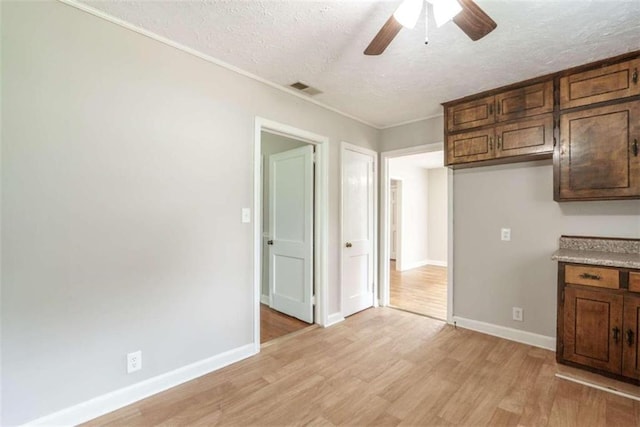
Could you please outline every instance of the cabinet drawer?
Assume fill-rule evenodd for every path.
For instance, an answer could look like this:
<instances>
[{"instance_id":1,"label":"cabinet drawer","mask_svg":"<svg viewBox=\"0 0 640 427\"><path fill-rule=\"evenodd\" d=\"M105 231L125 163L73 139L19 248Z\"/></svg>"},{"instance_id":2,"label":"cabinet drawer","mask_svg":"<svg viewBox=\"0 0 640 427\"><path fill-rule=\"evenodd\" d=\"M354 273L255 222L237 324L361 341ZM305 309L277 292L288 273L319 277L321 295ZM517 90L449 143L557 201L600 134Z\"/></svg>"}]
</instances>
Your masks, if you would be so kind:
<instances>
[{"instance_id":1,"label":"cabinet drawer","mask_svg":"<svg viewBox=\"0 0 640 427\"><path fill-rule=\"evenodd\" d=\"M494 104L495 100L493 96L483 98L463 103L448 107L447 112L447 130L454 131L473 128L494 123L495 119Z\"/></svg>"},{"instance_id":2,"label":"cabinet drawer","mask_svg":"<svg viewBox=\"0 0 640 427\"><path fill-rule=\"evenodd\" d=\"M467 132L455 135L449 135L447 141L447 165L478 161L490 159L494 157L494 132L492 128L488 130Z\"/></svg>"},{"instance_id":3,"label":"cabinet drawer","mask_svg":"<svg viewBox=\"0 0 640 427\"><path fill-rule=\"evenodd\" d=\"M571 108L611 100L623 98L640 94L640 57L632 60L563 77L560 81L560 105L561 109Z\"/></svg>"},{"instance_id":4,"label":"cabinet drawer","mask_svg":"<svg viewBox=\"0 0 640 427\"><path fill-rule=\"evenodd\" d=\"M498 122L502 121L515 119L553 112L553 81L549 81L527 86L498 94L495 96L496 106L496 118Z\"/></svg>"},{"instance_id":5,"label":"cabinet drawer","mask_svg":"<svg viewBox=\"0 0 640 427\"><path fill-rule=\"evenodd\" d=\"M640 272L630 272L629 275L629 290L633 292L640 292Z\"/></svg>"},{"instance_id":6,"label":"cabinet drawer","mask_svg":"<svg viewBox=\"0 0 640 427\"><path fill-rule=\"evenodd\" d=\"M619 273L617 269L602 268L590 266L579 266L567 265L565 269L565 283L615 289L619 289Z\"/></svg>"},{"instance_id":7,"label":"cabinet drawer","mask_svg":"<svg viewBox=\"0 0 640 427\"><path fill-rule=\"evenodd\" d=\"M553 118L552 114L547 114L531 119L527 119L512 123L496 126L496 157L506 157L519 155L543 153L552 153L553 149Z\"/></svg>"}]
</instances>

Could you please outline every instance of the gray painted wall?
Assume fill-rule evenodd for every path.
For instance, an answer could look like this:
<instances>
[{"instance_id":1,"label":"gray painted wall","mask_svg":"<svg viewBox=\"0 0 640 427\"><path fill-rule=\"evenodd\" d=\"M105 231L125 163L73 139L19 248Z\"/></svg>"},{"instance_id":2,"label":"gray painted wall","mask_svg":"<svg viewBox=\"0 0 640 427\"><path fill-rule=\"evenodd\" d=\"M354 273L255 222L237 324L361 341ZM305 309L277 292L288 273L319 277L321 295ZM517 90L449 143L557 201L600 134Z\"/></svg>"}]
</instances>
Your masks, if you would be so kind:
<instances>
[{"instance_id":1,"label":"gray painted wall","mask_svg":"<svg viewBox=\"0 0 640 427\"><path fill-rule=\"evenodd\" d=\"M557 248L560 234L640 238L640 201L576 202L559 204L553 201L552 183L553 179L552 161L544 161L460 170L454 172L454 315L523 330L548 336L555 336L556 312L556 276L557 263L551 261L550 256ZM512 306L522 307L524 311L524 322L512 321ZM511 228L511 242L500 241L500 231L502 227Z\"/></svg>"},{"instance_id":2,"label":"gray painted wall","mask_svg":"<svg viewBox=\"0 0 640 427\"><path fill-rule=\"evenodd\" d=\"M437 117L420 121L401 126L384 129L381 132L379 151L382 152L411 147L427 144L441 142L443 141L443 117Z\"/></svg>"},{"instance_id":3,"label":"gray painted wall","mask_svg":"<svg viewBox=\"0 0 640 427\"><path fill-rule=\"evenodd\" d=\"M447 221L448 215L447 168L438 168L428 169L428 257L430 261L436 261L442 263L447 263L447 237L447 230L448 226Z\"/></svg>"},{"instance_id":4,"label":"gray painted wall","mask_svg":"<svg viewBox=\"0 0 640 427\"><path fill-rule=\"evenodd\" d=\"M341 140L376 149L379 131L58 2L1 2L2 77L2 390L3 424L22 423L103 394L247 344L253 341L253 297L252 224L241 224L241 207L252 207L254 122L257 115L330 137L329 202L329 313L339 310L339 149ZM143 370L130 376L125 373L125 353L137 350L143 351Z\"/></svg>"},{"instance_id":5,"label":"gray painted wall","mask_svg":"<svg viewBox=\"0 0 640 427\"><path fill-rule=\"evenodd\" d=\"M267 132L262 132L261 137L263 161L263 171L262 176L263 182L262 202L263 222L263 235L268 234L270 229L269 224L270 217L269 214L269 196L270 192L269 181L269 156L273 154L279 153L301 147L307 145L306 143L279 135L277 135ZM270 293L268 280L269 274L269 268L268 247L266 241L269 240L265 237L263 240L262 263L262 280L261 295L266 296Z\"/></svg>"}]
</instances>

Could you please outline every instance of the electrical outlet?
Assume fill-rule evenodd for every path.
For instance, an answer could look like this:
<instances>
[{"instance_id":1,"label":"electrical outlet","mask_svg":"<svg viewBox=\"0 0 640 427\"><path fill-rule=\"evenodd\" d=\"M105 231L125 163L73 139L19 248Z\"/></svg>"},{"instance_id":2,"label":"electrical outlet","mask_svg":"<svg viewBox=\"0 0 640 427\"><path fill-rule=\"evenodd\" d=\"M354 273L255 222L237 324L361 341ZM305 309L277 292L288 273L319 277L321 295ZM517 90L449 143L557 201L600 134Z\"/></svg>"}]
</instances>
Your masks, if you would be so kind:
<instances>
[{"instance_id":1,"label":"electrical outlet","mask_svg":"<svg viewBox=\"0 0 640 427\"><path fill-rule=\"evenodd\" d=\"M512 316L514 321L524 322L523 321L523 308L517 307L513 307L512 310Z\"/></svg>"},{"instance_id":2,"label":"electrical outlet","mask_svg":"<svg viewBox=\"0 0 640 427\"><path fill-rule=\"evenodd\" d=\"M127 373L133 373L133 372L141 370L142 366L141 350L138 351L130 353L127 354Z\"/></svg>"},{"instance_id":3,"label":"electrical outlet","mask_svg":"<svg viewBox=\"0 0 640 427\"><path fill-rule=\"evenodd\" d=\"M501 240L504 241L510 241L511 239L511 229L509 228L502 228L501 231Z\"/></svg>"}]
</instances>

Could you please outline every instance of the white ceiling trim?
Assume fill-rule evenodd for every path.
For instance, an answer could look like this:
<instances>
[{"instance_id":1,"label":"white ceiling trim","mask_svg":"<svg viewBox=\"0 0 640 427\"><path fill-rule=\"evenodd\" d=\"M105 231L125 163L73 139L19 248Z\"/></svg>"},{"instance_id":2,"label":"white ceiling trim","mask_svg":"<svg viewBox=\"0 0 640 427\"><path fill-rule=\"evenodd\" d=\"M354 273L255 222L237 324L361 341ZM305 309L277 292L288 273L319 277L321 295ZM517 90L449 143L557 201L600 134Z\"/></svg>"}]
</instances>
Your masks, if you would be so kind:
<instances>
[{"instance_id":1,"label":"white ceiling trim","mask_svg":"<svg viewBox=\"0 0 640 427\"><path fill-rule=\"evenodd\" d=\"M105 20L117 25L145 36L219 66L289 94L358 122L379 130L389 127L399 126L401 124L390 126L382 127L352 115L344 112L304 95L251 73L220 60L193 49L152 32L131 24L111 15L75 0L57 0L60 2ZM424 120L419 118L417 121Z\"/></svg>"},{"instance_id":2,"label":"white ceiling trim","mask_svg":"<svg viewBox=\"0 0 640 427\"><path fill-rule=\"evenodd\" d=\"M382 130L397 127L406 125L426 120L443 117L445 115L443 114L435 114L437 115L432 115L415 119L410 120L402 122L396 124L379 127L377 128Z\"/></svg>"}]
</instances>

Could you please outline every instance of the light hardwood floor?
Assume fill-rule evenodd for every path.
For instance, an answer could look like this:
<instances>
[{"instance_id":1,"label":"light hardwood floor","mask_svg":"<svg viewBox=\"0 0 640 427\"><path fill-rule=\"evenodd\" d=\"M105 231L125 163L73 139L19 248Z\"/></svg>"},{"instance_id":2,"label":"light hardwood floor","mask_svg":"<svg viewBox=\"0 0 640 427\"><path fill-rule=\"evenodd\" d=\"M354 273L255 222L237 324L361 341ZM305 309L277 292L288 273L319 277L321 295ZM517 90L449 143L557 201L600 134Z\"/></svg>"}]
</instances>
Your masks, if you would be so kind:
<instances>
[{"instance_id":1,"label":"light hardwood floor","mask_svg":"<svg viewBox=\"0 0 640 427\"><path fill-rule=\"evenodd\" d=\"M447 314L447 267L425 266L401 272L396 270L396 261L390 261L390 305L405 310L433 317L437 319L446 320Z\"/></svg>"},{"instance_id":2,"label":"light hardwood floor","mask_svg":"<svg viewBox=\"0 0 640 427\"><path fill-rule=\"evenodd\" d=\"M361 312L330 328L315 328L274 343L255 356L92 421L88 425L146 426L211 425L386 425L446 426L450 425L563 426L638 426L640 422L640 403L635 401L556 378L556 365L553 352L450 326L436 320L389 308L377 308Z\"/></svg>"},{"instance_id":3,"label":"light hardwood floor","mask_svg":"<svg viewBox=\"0 0 640 427\"><path fill-rule=\"evenodd\" d=\"M310 326L310 324L272 309L268 306L264 304L260 304L260 331L261 343L264 343L280 337L300 330Z\"/></svg>"}]
</instances>

